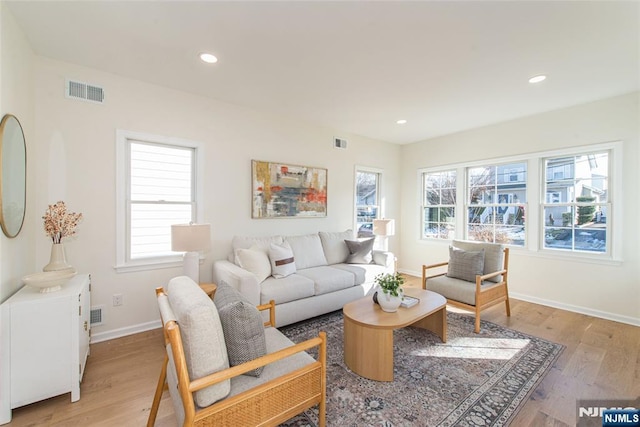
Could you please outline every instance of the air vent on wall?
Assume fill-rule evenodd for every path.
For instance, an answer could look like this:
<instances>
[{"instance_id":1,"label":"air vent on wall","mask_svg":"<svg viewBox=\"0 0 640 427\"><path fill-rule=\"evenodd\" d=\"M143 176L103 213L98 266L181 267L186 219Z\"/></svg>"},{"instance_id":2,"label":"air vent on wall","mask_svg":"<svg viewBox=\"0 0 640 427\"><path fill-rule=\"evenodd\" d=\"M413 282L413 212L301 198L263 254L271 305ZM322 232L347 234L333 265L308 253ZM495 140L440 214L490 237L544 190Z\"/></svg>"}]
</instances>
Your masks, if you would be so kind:
<instances>
[{"instance_id":1,"label":"air vent on wall","mask_svg":"<svg viewBox=\"0 0 640 427\"><path fill-rule=\"evenodd\" d=\"M94 103L103 104L104 102L104 89L98 86L82 82L66 79L66 87L65 96L68 98L81 100Z\"/></svg>"},{"instance_id":2,"label":"air vent on wall","mask_svg":"<svg viewBox=\"0 0 640 427\"><path fill-rule=\"evenodd\" d=\"M103 324L104 322L104 316L103 318L104 310L104 306L100 305L102 306L97 306L91 307L90 314L90 322L91 326L98 326Z\"/></svg>"},{"instance_id":3,"label":"air vent on wall","mask_svg":"<svg viewBox=\"0 0 640 427\"><path fill-rule=\"evenodd\" d=\"M334 148L342 149L346 149L347 147L347 140L335 137L334 138Z\"/></svg>"}]
</instances>

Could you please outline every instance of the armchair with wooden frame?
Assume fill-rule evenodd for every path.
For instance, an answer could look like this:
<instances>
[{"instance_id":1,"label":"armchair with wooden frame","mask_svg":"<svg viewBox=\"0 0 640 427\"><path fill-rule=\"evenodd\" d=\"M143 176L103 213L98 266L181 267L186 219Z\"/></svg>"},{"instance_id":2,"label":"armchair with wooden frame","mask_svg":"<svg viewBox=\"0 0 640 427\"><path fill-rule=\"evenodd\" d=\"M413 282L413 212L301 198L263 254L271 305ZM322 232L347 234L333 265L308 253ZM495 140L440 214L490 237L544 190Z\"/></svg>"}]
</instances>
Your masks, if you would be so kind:
<instances>
[{"instance_id":1,"label":"armchair with wooden frame","mask_svg":"<svg viewBox=\"0 0 640 427\"><path fill-rule=\"evenodd\" d=\"M319 426L325 426L326 396L326 335L323 331L316 337L297 344L291 345L244 363L221 370L199 378L191 378L188 367L189 357L184 355L191 350L183 342L181 330L163 288L157 288L156 292L162 320L165 340L166 352L148 420L147 426L152 427L155 422L163 391L169 388L177 417L182 426L275 426L314 406L319 404ZM199 408L195 393L229 380L231 384L231 394L206 407ZM266 366L279 361L280 365L276 374L268 374L266 379L248 377L244 374L260 367L265 367L261 377L267 372ZM264 323L265 327L273 327L271 337L281 333L275 329L275 302L258 306L258 310L269 310L269 321ZM318 347L317 361L310 357L305 351ZM255 385L237 387L235 380L247 382L255 380ZM310 360L303 359L303 365L292 361L301 354ZM177 383L177 387L172 382L172 377ZM245 391L234 392L238 388Z\"/></svg>"},{"instance_id":2,"label":"armchair with wooden frame","mask_svg":"<svg viewBox=\"0 0 640 427\"><path fill-rule=\"evenodd\" d=\"M499 244L482 242L462 241L454 240L450 247L450 261L422 266L422 287L443 295L447 299L447 303L471 311L475 312L475 322L474 333L480 333L480 314L482 310L504 301L506 309L506 315L510 317L510 307L508 289L508 278L509 248ZM444 267L448 267L447 271L443 271Z\"/></svg>"}]
</instances>

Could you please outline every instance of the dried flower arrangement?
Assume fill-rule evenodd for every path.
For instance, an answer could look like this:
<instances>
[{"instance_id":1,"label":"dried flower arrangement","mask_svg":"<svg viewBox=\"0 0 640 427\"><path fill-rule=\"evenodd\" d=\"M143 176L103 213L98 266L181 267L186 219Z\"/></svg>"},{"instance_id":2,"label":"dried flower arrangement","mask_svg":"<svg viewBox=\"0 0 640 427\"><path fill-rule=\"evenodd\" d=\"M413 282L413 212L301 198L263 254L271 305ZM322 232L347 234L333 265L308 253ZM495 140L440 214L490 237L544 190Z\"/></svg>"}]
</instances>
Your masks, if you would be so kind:
<instances>
[{"instance_id":1,"label":"dried flower arrangement","mask_svg":"<svg viewBox=\"0 0 640 427\"><path fill-rule=\"evenodd\" d=\"M60 244L63 238L75 235L77 226L83 217L81 213L67 212L67 208L64 201L58 201L57 203L50 205L42 218L44 219L44 228L47 236L51 238L54 244Z\"/></svg>"}]
</instances>

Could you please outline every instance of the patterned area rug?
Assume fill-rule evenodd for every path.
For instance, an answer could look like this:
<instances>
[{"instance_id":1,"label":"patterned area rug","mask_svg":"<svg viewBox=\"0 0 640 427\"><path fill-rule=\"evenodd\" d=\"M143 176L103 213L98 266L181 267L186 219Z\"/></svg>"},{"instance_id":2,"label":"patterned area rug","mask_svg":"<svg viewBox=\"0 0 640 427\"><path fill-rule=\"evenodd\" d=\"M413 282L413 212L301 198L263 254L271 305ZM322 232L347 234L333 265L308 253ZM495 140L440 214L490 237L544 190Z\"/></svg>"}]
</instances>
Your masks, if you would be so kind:
<instances>
[{"instance_id":1,"label":"patterned area rug","mask_svg":"<svg viewBox=\"0 0 640 427\"><path fill-rule=\"evenodd\" d=\"M507 426L562 352L564 346L531 336L488 322L482 321L480 334L473 334L474 317L448 311L448 341L443 344L437 336L425 330L409 327L394 331L394 382L379 382L360 377L345 366L343 356L343 329L342 312L340 311L279 329L294 342L299 342L317 335L318 331L326 331L328 339L327 356L327 426ZM284 426L317 426L318 418L316 407L282 425Z\"/></svg>"}]
</instances>

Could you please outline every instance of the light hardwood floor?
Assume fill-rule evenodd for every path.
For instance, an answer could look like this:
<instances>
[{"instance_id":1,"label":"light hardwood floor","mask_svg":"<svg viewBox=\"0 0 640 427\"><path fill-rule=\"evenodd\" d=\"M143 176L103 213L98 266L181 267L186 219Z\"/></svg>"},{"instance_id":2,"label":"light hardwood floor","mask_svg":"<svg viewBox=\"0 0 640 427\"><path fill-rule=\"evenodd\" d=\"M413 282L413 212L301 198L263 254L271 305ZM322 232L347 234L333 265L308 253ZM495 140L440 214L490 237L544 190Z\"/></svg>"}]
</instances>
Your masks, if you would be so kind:
<instances>
[{"instance_id":1,"label":"light hardwood floor","mask_svg":"<svg viewBox=\"0 0 640 427\"><path fill-rule=\"evenodd\" d=\"M484 311L481 319L566 345L565 350L552 369L529 399L514 421L512 426L574 426L576 422L576 399L633 399L640 396L640 328L517 300L511 300L511 318L506 318L503 304ZM144 426L146 422L163 357L163 339L160 329L92 345L81 389L81 399L75 403L70 403L70 393L13 410L13 421L7 426ZM156 426L176 426L171 402L166 391L161 403ZM407 286L420 286L420 278L407 277Z\"/></svg>"}]
</instances>

